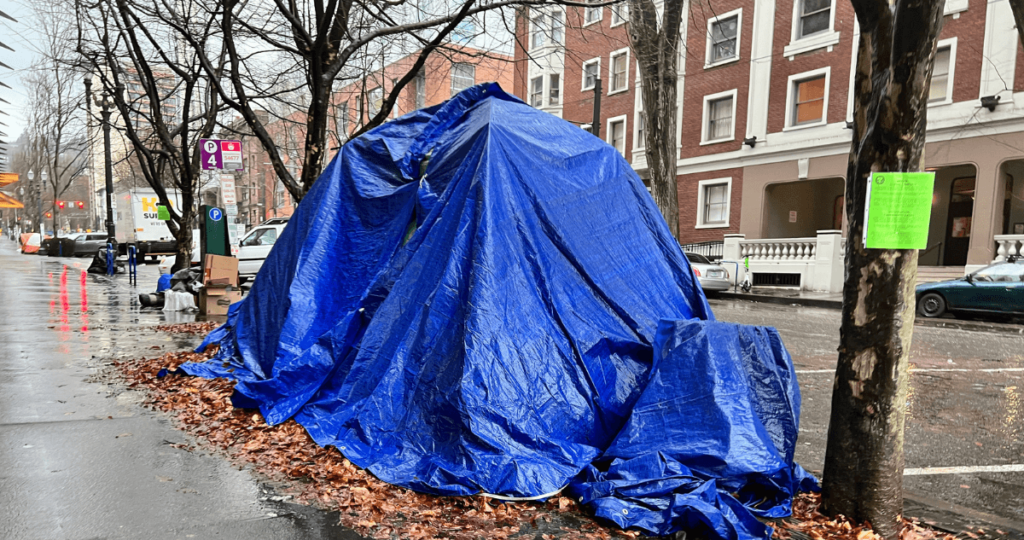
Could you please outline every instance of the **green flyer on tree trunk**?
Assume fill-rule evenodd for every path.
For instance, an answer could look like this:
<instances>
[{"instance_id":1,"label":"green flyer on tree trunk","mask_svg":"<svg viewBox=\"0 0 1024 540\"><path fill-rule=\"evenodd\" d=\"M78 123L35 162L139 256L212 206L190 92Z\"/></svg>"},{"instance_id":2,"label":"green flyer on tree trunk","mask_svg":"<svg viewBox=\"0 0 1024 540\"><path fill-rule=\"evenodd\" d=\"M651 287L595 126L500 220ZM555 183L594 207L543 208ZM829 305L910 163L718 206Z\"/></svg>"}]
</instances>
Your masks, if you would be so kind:
<instances>
[{"instance_id":1,"label":"green flyer on tree trunk","mask_svg":"<svg viewBox=\"0 0 1024 540\"><path fill-rule=\"evenodd\" d=\"M871 176L867 191L864 226L864 246L869 249L925 249L927 245L934 185L934 172L874 172Z\"/></svg>"}]
</instances>

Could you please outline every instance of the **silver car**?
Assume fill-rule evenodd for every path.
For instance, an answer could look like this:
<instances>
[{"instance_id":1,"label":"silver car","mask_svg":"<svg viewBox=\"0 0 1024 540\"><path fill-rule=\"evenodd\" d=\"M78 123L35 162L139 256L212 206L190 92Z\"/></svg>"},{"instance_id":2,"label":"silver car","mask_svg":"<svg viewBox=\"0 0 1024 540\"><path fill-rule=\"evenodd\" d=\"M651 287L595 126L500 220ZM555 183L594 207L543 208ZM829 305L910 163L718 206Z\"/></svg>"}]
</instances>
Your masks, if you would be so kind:
<instances>
[{"instance_id":1,"label":"silver car","mask_svg":"<svg viewBox=\"0 0 1024 540\"><path fill-rule=\"evenodd\" d=\"M726 268L714 263L701 254L686 252L686 255L695 274L702 288L706 292L715 292L728 290L732 286L729 274Z\"/></svg>"}]
</instances>

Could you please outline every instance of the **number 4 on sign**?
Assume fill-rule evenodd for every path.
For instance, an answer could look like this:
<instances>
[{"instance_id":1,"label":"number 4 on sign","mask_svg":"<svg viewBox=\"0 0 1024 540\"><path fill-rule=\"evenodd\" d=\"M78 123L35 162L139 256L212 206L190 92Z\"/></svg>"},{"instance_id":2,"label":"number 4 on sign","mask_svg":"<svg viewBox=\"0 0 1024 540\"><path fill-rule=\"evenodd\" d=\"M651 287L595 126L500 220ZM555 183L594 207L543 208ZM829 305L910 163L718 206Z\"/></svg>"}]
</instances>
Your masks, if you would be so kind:
<instances>
[{"instance_id":1,"label":"number 4 on sign","mask_svg":"<svg viewBox=\"0 0 1024 540\"><path fill-rule=\"evenodd\" d=\"M207 162L211 167L216 167L217 163L216 156L215 154L211 154Z\"/></svg>"}]
</instances>

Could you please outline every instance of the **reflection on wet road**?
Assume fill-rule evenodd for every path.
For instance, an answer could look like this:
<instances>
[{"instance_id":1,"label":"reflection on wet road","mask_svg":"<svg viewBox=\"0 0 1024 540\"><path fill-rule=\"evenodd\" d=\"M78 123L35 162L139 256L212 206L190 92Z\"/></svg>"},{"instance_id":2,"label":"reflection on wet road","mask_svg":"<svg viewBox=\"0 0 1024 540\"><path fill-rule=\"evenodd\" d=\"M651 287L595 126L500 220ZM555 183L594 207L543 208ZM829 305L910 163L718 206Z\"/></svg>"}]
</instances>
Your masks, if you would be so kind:
<instances>
[{"instance_id":1,"label":"reflection on wet road","mask_svg":"<svg viewBox=\"0 0 1024 540\"><path fill-rule=\"evenodd\" d=\"M905 489L912 493L920 493L964 507L1024 522L1024 402L1024 339L1018 335L915 326L911 351L911 390L907 405ZM809 470L820 471L823 465L833 378L839 340L840 314L838 310L763 304L741 301L711 300L716 318L727 321L778 327L797 368L803 401L797 459Z\"/></svg>"}]
</instances>

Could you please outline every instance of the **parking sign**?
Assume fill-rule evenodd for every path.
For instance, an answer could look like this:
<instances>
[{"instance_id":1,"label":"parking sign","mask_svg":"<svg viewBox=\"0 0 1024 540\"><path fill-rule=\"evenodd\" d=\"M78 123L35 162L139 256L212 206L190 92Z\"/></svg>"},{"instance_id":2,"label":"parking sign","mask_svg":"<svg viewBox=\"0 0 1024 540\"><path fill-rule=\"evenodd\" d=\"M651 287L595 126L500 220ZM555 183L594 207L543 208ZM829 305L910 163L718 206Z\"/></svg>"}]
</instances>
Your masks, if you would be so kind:
<instances>
[{"instance_id":1,"label":"parking sign","mask_svg":"<svg viewBox=\"0 0 1024 540\"><path fill-rule=\"evenodd\" d=\"M200 139L200 157L203 170L243 170L242 150L240 141L236 140Z\"/></svg>"}]
</instances>

